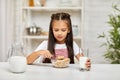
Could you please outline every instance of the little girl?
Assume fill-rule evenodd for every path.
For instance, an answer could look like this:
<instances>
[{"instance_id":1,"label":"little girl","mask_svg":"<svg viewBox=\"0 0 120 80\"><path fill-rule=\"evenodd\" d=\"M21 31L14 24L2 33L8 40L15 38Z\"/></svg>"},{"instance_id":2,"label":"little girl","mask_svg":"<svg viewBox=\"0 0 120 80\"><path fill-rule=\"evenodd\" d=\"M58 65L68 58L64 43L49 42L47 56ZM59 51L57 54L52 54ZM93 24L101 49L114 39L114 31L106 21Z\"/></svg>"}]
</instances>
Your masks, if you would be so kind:
<instances>
[{"instance_id":1,"label":"little girl","mask_svg":"<svg viewBox=\"0 0 120 80\"><path fill-rule=\"evenodd\" d=\"M74 63L74 55L77 59L78 61L81 55L82 57L83 55L77 44L73 41L72 25L71 22L70 15L67 13L55 13L57 14L52 14L49 28L49 36L48 41L43 41L34 52L29 55L28 55L27 59L27 63L30 64L32 64L34 62L39 62L40 58L41 55L43 58L42 62L43 61L45 63L49 63L51 62L51 58L55 58L54 59L59 56L64 56L66 59L67 57L70 58L70 63ZM88 59L86 63L87 67L89 68L91 66L90 59Z\"/></svg>"}]
</instances>

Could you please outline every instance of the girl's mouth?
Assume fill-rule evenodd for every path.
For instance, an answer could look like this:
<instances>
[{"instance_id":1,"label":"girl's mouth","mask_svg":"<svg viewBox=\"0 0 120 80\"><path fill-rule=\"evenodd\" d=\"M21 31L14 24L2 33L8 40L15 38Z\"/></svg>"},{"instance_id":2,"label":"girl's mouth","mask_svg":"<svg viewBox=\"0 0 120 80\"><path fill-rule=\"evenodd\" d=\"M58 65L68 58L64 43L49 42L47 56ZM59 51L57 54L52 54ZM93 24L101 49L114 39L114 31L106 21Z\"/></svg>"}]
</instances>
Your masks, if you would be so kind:
<instances>
[{"instance_id":1,"label":"girl's mouth","mask_svg":"<svg viewBox=\"0 0 120 80\"><path fill-rule=\"evenodd\" d=\"M62 38L62 36L58 36L57 38Z\"/></svg>"}]
</instances>

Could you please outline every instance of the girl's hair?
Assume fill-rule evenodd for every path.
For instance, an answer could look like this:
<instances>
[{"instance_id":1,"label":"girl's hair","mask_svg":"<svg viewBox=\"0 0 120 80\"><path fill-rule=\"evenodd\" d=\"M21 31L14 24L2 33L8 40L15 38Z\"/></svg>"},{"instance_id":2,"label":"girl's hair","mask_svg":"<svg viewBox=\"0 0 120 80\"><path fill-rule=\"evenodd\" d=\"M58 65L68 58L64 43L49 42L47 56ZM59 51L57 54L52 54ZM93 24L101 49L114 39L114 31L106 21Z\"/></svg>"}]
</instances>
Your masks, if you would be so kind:
<instances>
[{"instance_id":1,"label":"girl's hair","mask_svg":"<svg viewBox=\"0 0 120 80\"><path fill-rule=\"evenodd\" d=\"M73 44L73 39L72 26L70 16L68 13L64 13L62 12L60 13L52 14L49 28L49 34L48 45L48 49L51 53L52 54L53 54L54 56L55 52L54 48L55 49L56 40L53 34L52 26L55 19L56 20L63 20L67 22L68 27L70 31L67 35L65 42L66 45L68 50L68 56L70 59L70 63L74 63L74 57ZM52 61L50 59L46 58L45 59L43 62L45 63L49 63Z\"/></svg>"}]
</instances>

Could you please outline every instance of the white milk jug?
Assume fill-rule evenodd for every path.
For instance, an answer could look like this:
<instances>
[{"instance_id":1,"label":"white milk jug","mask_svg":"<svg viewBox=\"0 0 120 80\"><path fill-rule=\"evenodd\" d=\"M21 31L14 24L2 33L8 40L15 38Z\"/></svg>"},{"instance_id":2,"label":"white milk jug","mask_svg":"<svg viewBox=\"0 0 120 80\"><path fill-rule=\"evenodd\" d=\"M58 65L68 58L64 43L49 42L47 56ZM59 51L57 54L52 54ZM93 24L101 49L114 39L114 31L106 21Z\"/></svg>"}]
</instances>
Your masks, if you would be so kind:
<instances>
[{"instance_id":1,"label":"white milk jug","mask_svg":"<svg viewBox=\"0 0 120 80\"><path fill-rule=\"evenodd\" d=\"M27 62L25 57L21 56L11 56L8 60L9 65L9 69L11 72L20 73L27 71L26 70Z\"/></svg>"},{"instance_id":2,"label":"white milk jug","mask_svg":"<svg viewBox=\"0 0 120 80\"><path fill-rule=\"evenodd\" d=\"M9 66L9 70L12 72L18 73L25 72L26 68L27 62L25 55L24 56L25 51L23 45L20 43L14 43L11 47L8 52L8 60Z\"/></svg>"}]
</instances>

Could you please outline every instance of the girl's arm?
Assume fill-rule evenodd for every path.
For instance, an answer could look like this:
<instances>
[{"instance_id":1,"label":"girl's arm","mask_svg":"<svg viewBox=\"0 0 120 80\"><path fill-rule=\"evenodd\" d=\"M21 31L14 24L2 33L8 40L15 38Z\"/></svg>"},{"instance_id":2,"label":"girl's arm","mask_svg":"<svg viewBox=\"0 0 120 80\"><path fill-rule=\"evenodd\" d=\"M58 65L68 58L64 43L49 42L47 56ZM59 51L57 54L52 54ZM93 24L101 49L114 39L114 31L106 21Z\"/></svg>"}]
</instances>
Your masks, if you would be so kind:
<instances>
[{"instance_id":1,"label":"girl's arm","mask_svg":"<svg viewBox=\"0 0 120 80\"><path fill-rule=\"evenodd\" d=\"M47 50L41 50L34 52L30 54L27 58L27 64L32 64L35 60L41 56L43 56L43 58L51 58L52 56L52 54Z\"/></svg>"},{"instance_id":2,"label":"girl's arm","mask_svg":"<svg viewBox=\"0 0 120 80\"><path fill-rule=\"evenodd\" d=\"M28 57L27 55L27 64L32 64L40 55L39 51L31 53Z\"/></svg>"}]
</instances>

